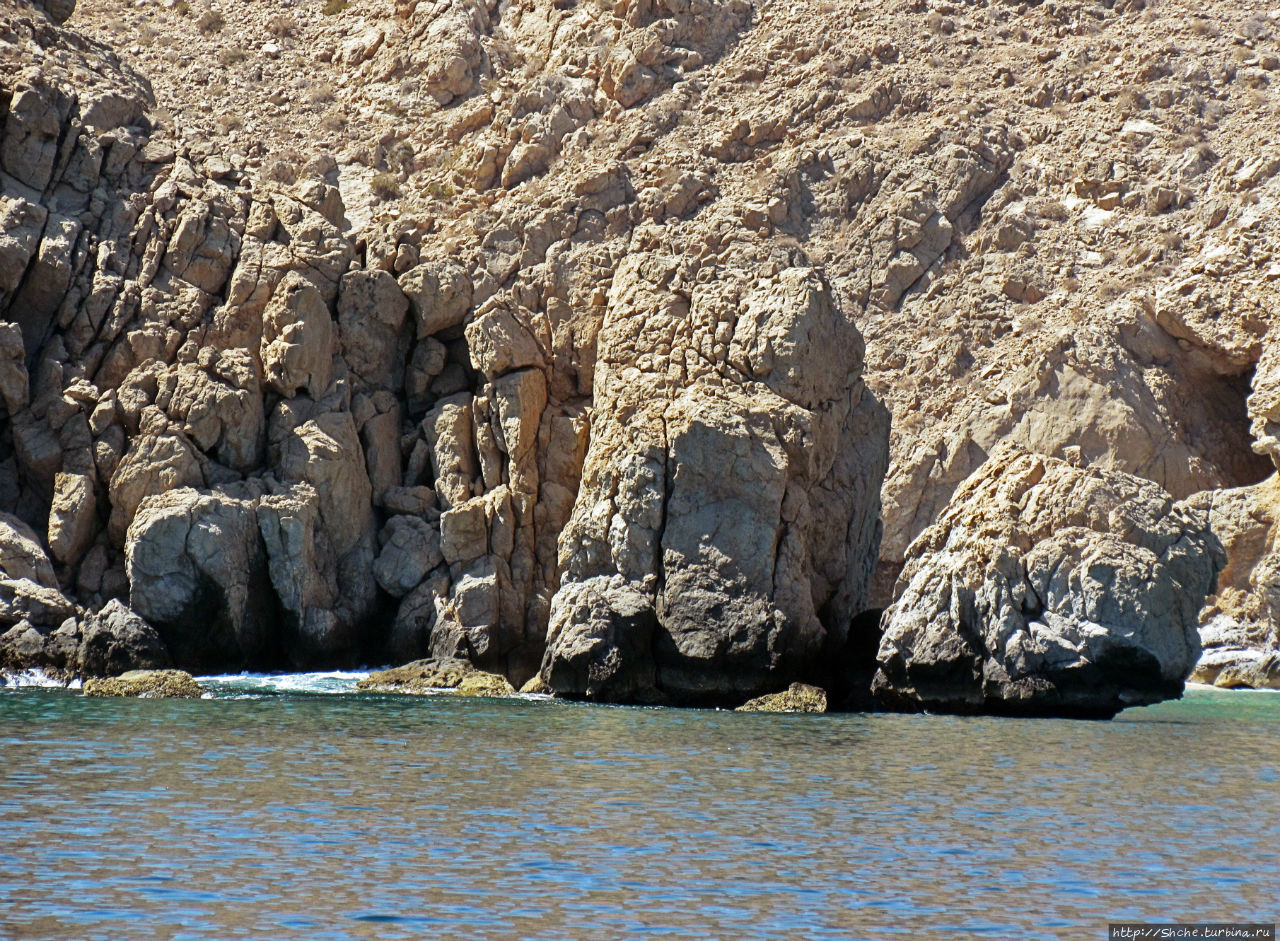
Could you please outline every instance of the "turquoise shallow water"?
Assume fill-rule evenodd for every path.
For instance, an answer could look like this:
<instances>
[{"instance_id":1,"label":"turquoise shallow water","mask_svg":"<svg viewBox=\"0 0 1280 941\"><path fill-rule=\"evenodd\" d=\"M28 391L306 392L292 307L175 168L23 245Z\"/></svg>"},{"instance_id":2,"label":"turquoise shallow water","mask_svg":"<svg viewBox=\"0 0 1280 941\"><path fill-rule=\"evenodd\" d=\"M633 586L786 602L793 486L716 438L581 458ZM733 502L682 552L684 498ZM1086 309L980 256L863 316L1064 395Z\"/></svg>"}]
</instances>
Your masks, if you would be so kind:
<instances>
[{"instance_id":1,"label":"turquoise shallow water","mask_svg":"<svg viewBox=\"0 0 1280 941\"><path fill-rule=\"evenodd\" d=\"M1191 690L1185 699L1095 722L884 715L775 716L706 711L592 707L547 701L392 697L350 693L353 677L227 679L204 701L87 700L72 691L0 690L0 938L602 938L659 935L681 938L1105 938L1107 920L1276 920L1280 915L1280 694Z\"/></svg>"}]
</instances>

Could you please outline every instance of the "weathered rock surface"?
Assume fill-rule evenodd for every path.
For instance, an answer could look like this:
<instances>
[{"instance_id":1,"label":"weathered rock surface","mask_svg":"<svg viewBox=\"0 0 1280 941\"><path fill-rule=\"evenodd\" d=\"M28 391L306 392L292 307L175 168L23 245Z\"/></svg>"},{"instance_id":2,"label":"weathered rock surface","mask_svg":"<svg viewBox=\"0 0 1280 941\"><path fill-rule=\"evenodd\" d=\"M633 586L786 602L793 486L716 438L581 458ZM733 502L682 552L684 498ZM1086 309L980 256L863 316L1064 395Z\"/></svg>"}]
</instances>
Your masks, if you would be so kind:
<instances>
[{"instance_id":1,"label":"weathered rock surface","mask_svg":"<svg viewBox=\"0 0 1280 941\"><path fill-rule=\"evenodd\" d=\"M86 618L81 629L81 640L78 652L75 672L85 677L112 677L134 670L161 670L171 665L170 651L156 630L136 613L114 598L99 612Z\"/></svg>"},{"instance_id":2,"label":"weathered rock surface","mask_svg":"<svg viewBox=\"0 0 1280 941\"><path fill-rule=\"evenodd\" d=\"M209 669L241 670L275 655L269 647L277 616L269 578L267 556L260 536L255 496L251 491L239 498L223 491L204 492L185 487L143 500L126 537L126 568L130 585L130 606L158 630L178 663Z\"/></svg>"},{"instance_id":3,"label":"weathered rock surface","mask_svg":"<svg viewBox=\"0 0 1280 941\"><path fill-rule=\"evenodd\" d=\"M912 546L893 605L886 611L873 692L884 705L897 709L1107 717L1126 707L1178 697L1200 653L1197 613L1226 560L1204 510L1175 500L1151 482L1123 474L1086 468L1004 447L959 489L945 512Z\"/></svg>"},{"instance_id":4,"label":"weathered rock surface","mask_svg":"<svg viewBox=\"0 0 1280 941\"><path fill-rule=\"evenodd\" d=\"M382 588L395 598L402 598L419 585L427 574L443 561L440 532L421 518L410 516L395 516L389 520L380 538L383 545L374 566L374 574Z\"/></svg>"},{"instance_id":5,"label":"weathered rock surface","mask_svg":"<svg viewBox=\"0 0 1280 941\"><path fill-rule=\"evenodd\" d=\"M554 600L543 675L555 692L601 699L663 698L686 702L749 695L811 670L823 652L843 645L849 621L865 605L878 545L878 489L887 459L887 417L861 383L862 340L850 316L818 271L799 267L781 269L771 280L752 283L745 272L728 271L682 289L681 264L667 255L629 258L619 270L600 339L595 398L598 411L578 499L561 541L562 585Z\"/></svg>"},{"instance_id":6,"label":"weathered rock surface","mask_svg":"<svg viewBox=\"0 0 1280 941\"><path fill-rule=\"evenodd\" d=\"M6 579L32 581L44 586L56 588L58 584L54 569L34 531L27 524L9 514L0 514L0 574Z\"/></svg>"},{"instance_id":7,"label":"weathered rock surface","mask_svg":"<svg viewBox=\"0 0 1280 941\"><path fill-rule=\"evenodd\" d=\"M88 679L83 686L83 695L91 697L178 698L200 698L204 691L190 674L180 670L134 670L114 677Z\"/></svg>"},{"instance_id":8,"label":"weathered rock surface","mask_svg":"<svg viewBox=\"0 0 1280 941\"><path fill-rule=\"evenodd\" d=\"M803 713L825 713L827 709L827 694L821 688L801 683L794 683L784 691L752 699L737 708L738 712Z\"/></svg>"},{"instance_id":9,"label":"weathered rock surface","mask_svg":"<svg viewBox=\"0 0 1280 941\"><path fill-rule=\"evenodd\" d=\"M113 600L100 611L79 621L72 613L58 620L64 609L47 618L26 616L0 633L0 670L17 671L38 668L55 677L68 680L78 677L110 676L133 669L155 669L171 666L171 658L168 648L155 630L118 600Z\"/></svg>"},{"instance_id":10,"label":"weathered rock surface","mask_svg":"<svg viewBox=\"0 0 1280 941\"><path fill-rule=\"evenodd\" d=\"M504 677L479 670L468 661L457 659L428 659L416 661L399 667L373 673L357 682L358 689L374 692L389 692L419 695L449 690L459 695L482 696L511 695L516 691Z\"/></svg>"}]
</instances>

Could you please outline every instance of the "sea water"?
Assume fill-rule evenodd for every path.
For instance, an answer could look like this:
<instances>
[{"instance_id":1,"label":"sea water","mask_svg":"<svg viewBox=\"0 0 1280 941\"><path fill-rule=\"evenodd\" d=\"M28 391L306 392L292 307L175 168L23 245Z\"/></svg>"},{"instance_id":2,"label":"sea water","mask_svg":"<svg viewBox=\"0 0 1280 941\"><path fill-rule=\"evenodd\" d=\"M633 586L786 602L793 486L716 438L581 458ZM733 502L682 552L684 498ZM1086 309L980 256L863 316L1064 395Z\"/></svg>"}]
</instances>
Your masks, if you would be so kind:
<instances>
[{"instance_id":1,"label":"sea water","mask_svg":"<svg viewBox=\"0 0 1280 941\"><path fill-rule=\"evenodd\" d=\"M86 699L73 690L0 689L0 938L188 938L822 938L1105 938L1108 921L1275 921L1280 915L1280 694L1191 689L1183 700L1126 712L1109 722L866 714L799 716L581 705L550 700L395 696L355 693L356 673L204 678L212 697L193 701Z\"/></svg>"}]
</instances>

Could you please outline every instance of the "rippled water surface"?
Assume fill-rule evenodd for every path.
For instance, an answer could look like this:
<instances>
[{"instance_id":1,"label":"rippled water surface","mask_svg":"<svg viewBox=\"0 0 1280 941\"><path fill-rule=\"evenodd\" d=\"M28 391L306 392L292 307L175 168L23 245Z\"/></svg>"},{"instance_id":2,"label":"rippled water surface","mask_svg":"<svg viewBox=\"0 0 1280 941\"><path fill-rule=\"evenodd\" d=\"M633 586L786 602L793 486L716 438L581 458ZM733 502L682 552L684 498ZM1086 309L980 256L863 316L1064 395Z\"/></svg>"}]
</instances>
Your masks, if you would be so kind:
<instances>
[{"instance_id":1,"label":"rippled water surface","mask_svg":"<svg viewBox=\"0 0 1280 941\"><path fill-rule=\"evenodd\" d=\"M0 936L8 938L599 938L661 934L681 938L1104 937L1107 920L1275 920L1280 914L1280 694L1191 691L1183 701L1129 712L1110 723L882 715L785 716L583 706L546 701L392 697L351 693L352 674L319 677L221 678L214 699L190 701L101 700L49 689L0 690Z\"/></svg>"}]
</instances>

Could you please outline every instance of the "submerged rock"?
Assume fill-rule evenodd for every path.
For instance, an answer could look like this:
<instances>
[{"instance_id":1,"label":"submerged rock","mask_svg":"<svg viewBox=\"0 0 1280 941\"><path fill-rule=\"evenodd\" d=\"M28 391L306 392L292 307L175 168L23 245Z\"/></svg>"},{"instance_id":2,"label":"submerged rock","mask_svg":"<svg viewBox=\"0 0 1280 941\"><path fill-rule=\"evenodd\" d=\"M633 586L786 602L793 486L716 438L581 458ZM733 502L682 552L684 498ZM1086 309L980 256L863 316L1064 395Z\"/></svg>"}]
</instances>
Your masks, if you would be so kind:
<instances>
[{"instance_id":1,"label":"submerged rock","mask_svg":"<svg viewBox=\"0 0 1280 941\"><path fill-rule=\"evenodd\" d=\"M748 701L734 710L741 712L801 713L825 713L827 709L827 693L821 688L801 683L794 683L784 691L755 698Z\"/></svg>"},{"instance_id":2,"label":"submerged rock","mask_svg":"<svg viewBox=\"0 0 1280 941\"><path fill-rule=\"evenodd\" d=\"M464 696L487 697L512 695L516 692L514 688L504 677L490 673L479 672L466 677L452 690L455 694Z\"/></svg>"},{"instance_id":3,"label":"submerged rock","mask_svg":"<svg viewBox=\"0 0 1280 941\"><path fill-rule=\"evenodd\" d=\"M127 672L117 677L88 679L84 684L83 690L84 696L95 697L178 698L198 698L205 692L190 674L180 670L137 670Z\"/></svg>"},{"instance_id":4,"label":"submerged rock","mask_svg":"<svg viewBox=\"0 0 1280 941\"><path fill-rule=\"evenodd\" d=\"M1221 546L1208 527L1207 514L1175 501L1155 484L1125 474L1076 467L1058 460L1003 447L960 488L942 516L913 544L898 584L895 603L886 611L873 692L882 704L894 709L1107 717L1126 707L1178 697L1200 653L1196 615L1224 563Z\"/></svg>"},{"instance_id":5,"label":"submerged rock","mask_svg":"<svg viewBox=\"0 0 1280 941\"><path fill-rule=\"evenodd\" d=\"M466 660L449 658L419 660L399 667L373 673L357 682L357 689L374 692L388 692L421 695L444 690L471 696L499 696L512 694L516 691L504 677L480 670Z\"/></svg>"}]
</instances>

